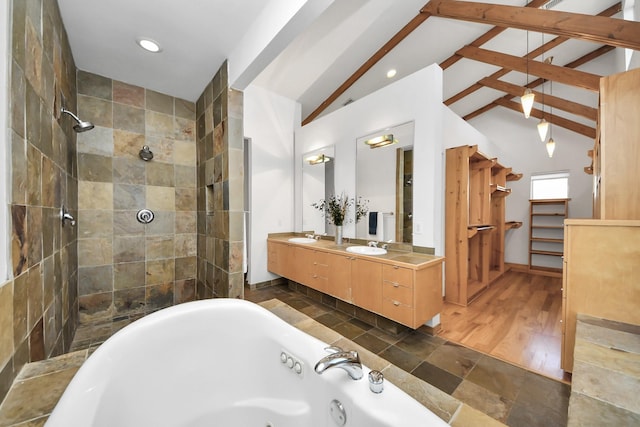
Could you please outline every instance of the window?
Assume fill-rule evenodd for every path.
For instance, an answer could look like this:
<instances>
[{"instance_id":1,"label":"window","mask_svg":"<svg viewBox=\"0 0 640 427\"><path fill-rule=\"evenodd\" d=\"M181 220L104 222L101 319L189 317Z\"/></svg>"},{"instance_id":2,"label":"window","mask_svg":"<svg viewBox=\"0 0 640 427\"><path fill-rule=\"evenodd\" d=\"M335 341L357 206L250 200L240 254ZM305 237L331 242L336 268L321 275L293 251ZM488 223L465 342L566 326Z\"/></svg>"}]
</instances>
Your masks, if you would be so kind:
<instances>
[{"instance_id":1,"label":"window","mask_svg":"<svg viewBox=\"0 0 640 427\"><path fill-rule=\"evenodd\" d=\"M560 172L538 173L531 174L531 199L559 199L568 198L569 190L568 192L569 175L569 171L558 171Z\"/></svg>"}]
</instances>

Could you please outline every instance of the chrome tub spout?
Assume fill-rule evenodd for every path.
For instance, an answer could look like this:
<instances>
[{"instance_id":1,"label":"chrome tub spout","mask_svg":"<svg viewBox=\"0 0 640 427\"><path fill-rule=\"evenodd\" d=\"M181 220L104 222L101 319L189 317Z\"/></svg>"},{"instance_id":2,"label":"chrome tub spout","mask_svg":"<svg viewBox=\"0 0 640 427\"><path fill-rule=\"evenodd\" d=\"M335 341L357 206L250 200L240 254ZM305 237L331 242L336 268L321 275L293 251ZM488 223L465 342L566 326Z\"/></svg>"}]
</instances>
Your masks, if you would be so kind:
<instances>
[{"instance_id":1,"label":"chrome tub spout","mask_svg":"<svg viewBox=\"0 0 640 427\"><path fill-rule=\"evenodd\" d=\"M320 360L315 366L314 370L319 374L321 374L327 370L333 368L341 368L354 380L358 380L363 377L362 366L358 353L352 350L348 351L342 350L341 348L332 346L325 349L331 353Z\"/></svg>"}]
</instances>

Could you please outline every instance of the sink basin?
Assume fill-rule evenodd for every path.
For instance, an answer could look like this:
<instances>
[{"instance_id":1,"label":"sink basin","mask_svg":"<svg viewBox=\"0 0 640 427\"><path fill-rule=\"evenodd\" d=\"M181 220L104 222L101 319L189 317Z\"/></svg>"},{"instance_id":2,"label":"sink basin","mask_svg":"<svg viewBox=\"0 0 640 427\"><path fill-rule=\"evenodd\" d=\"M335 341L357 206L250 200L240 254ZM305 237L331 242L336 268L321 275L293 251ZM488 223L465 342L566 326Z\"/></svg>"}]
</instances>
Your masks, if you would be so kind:
<instances>
[{"instance_id":1,"label":"sink basin","mask_svg":"<svg viewBox=\"0 0 640 427\"><path fill-rule=\"evenodd\" d=\"M350 252L363 255L383 255L387 253L387 250L380 248L376 247L362 246L351 246L346 248L347 251Z\"/></svg>"},{"instance_id":2,"label":"sink basin","mask_svg":"<svg viewBox=\"0 0 640 427\"><path fill-rule=\"evenodd\" d=\"M308 244L317 242L316 241L316 240L311 238L305 237L292 237L294 238L289 238L288 241L294 243L303 243Z\"/></svg>"}]
</instances>

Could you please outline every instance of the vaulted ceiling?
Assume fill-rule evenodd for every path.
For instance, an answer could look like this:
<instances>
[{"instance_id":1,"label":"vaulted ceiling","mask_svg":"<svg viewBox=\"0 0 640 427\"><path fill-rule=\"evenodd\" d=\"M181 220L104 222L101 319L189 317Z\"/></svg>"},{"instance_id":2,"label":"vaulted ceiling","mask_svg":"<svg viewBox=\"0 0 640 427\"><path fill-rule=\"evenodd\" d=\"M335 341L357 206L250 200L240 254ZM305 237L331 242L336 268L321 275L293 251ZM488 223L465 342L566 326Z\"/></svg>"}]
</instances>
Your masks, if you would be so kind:
<instances>
[{"instance_id":1,"label":"vaulted ceiling","mask_svg":"<svg viewBox=\"0 0 640 427\"><path fill-rule=\"evenodd\" d=\"M443 102L460 116L468 120L498 107L520 111L519 97L527 86L537 94L533 114L590 139L595 135L599 74L589 65L601 61L617 63L606 70L624 70L622 48L640 50L640 23L623 19L623 4L616 0L497 0L490 4L476 1L426 0L314 0L316 4L323 3L324 10L292 39L252 82L301 103L305 123L433 63L438 63L444 70ZM74 54L79 68L194 101L217 68L242 44L245 36L261 23L276 4L257 0L196 0L186 5L166 0L151 2L144 0L58 0ZM154 56L141 51L130 41L141 34L165 43L162 55ZM385 74L392 68L397 70L395 77L388 79Z\"/></svg>"}]
</instances>

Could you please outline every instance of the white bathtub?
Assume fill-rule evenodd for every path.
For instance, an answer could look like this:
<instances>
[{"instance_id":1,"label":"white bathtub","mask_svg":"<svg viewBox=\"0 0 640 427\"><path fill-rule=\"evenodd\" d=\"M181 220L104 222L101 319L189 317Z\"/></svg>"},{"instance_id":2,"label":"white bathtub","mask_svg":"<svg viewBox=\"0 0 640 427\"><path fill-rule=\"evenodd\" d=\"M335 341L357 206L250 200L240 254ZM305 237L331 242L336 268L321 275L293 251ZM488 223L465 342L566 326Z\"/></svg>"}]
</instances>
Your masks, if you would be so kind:
<instances>
[{"instance_id":1,"label":"white bathtub","mask_svg":"<svg viewBox=\"0 0 640 427\"><path fill-rule=\"evenodd\" d=\"M46 423L50 427L94 426L99 427L158 426L283 427L332 427L337 425L330 414L330 403L336 398L346 410L346 427L447 426L445 422L398 388L387 382L381 395L370 392L367 376L369 369L363 366L364 376L360 381L352 380L343 369L332 368L320 375L313 370L316 362L324 356L326 344L288 324L261 306L245 301L233 299L214 299L183 304L159 311L131 324L107 340L83 365L71 382ZM282 351L301 362L303 373L297 374L280 361Z\"/></svg>"}]
</instances>

